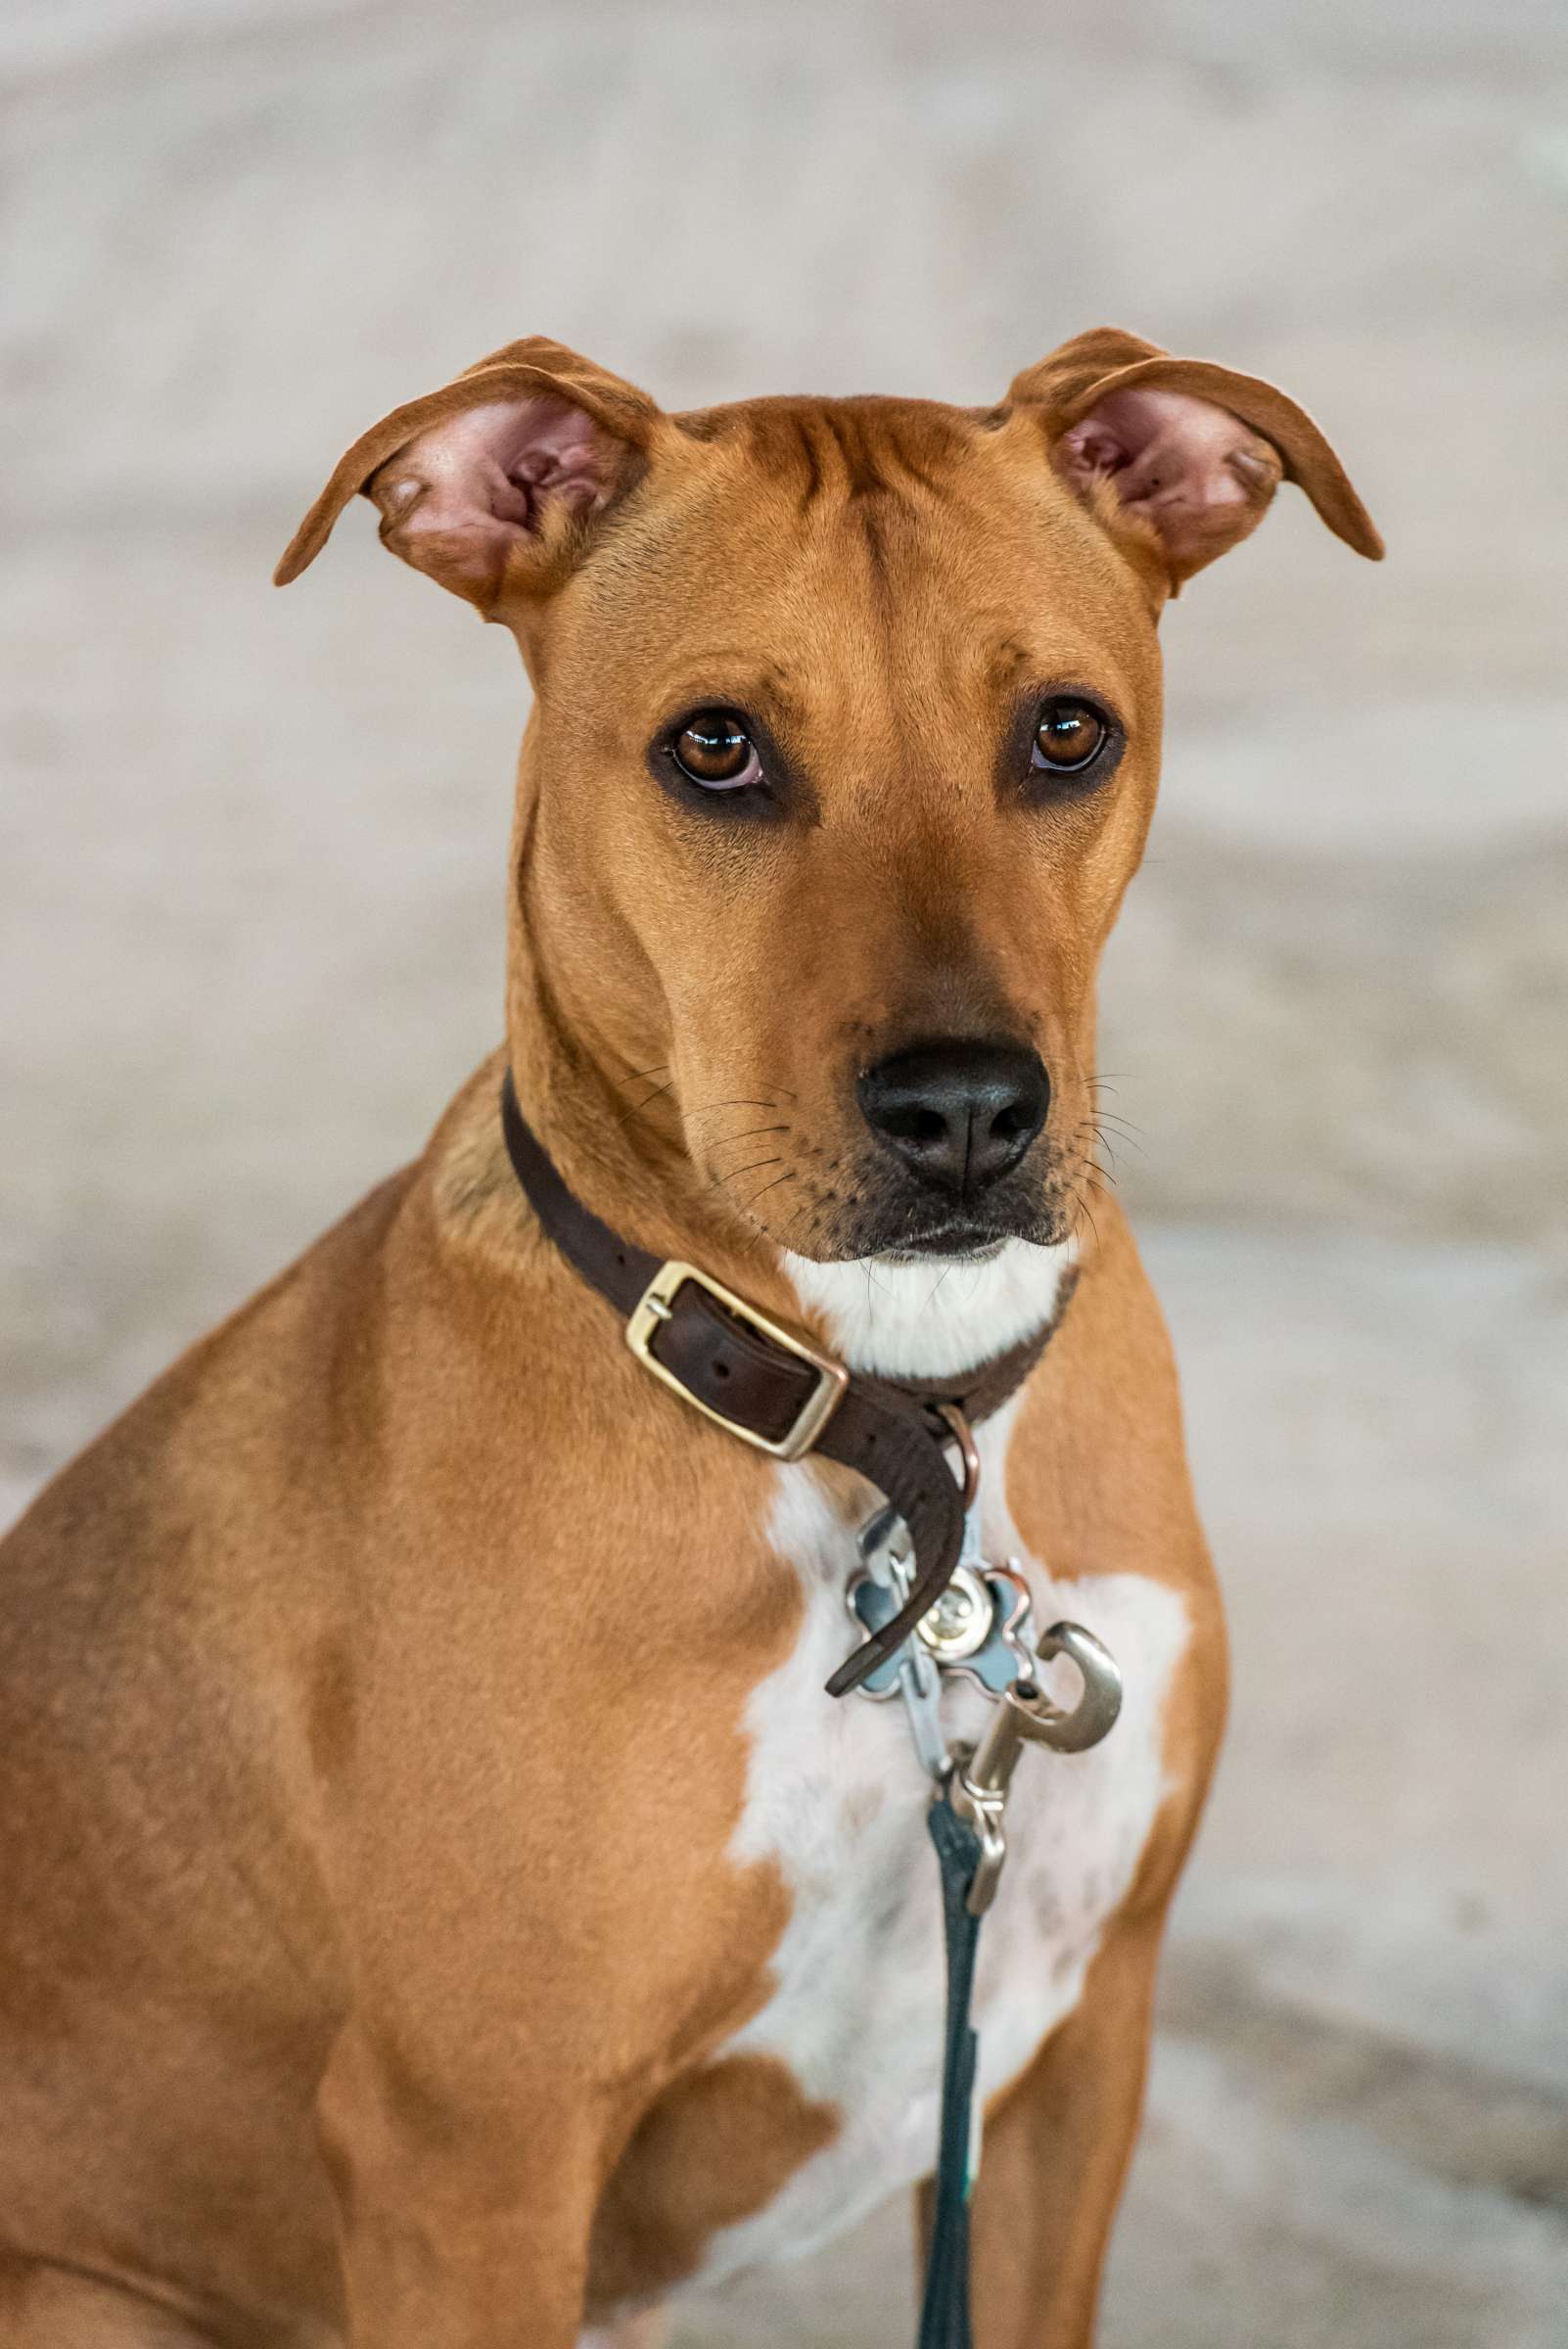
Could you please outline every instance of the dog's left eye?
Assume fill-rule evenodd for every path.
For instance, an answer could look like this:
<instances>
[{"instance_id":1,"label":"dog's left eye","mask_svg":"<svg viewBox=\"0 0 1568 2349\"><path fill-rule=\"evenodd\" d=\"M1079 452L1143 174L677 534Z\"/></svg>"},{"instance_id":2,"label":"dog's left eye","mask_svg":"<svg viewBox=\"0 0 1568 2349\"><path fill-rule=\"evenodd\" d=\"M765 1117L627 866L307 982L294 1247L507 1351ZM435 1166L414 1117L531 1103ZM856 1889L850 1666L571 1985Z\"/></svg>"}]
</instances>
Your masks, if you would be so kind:
<instances>
[{"instance_id":1,"label":"dog's left eye","mask_svg":"<svg viewBox=\"0 0 1568 2349\"><path fill-rule=\"evenodd\" d=\"M1046 701L1038 714L1030 761L1035 769L1059 774L1076 774L1091 766L1109 740L1110 729L1101 713L1081 699L1059 696Z\"/></svg>"},{"instance_id":2,"label":"dog's left eye","mask_svg":"<svg viewBox=\"0 0 1568 2349\"><path fill-rule=\"evenodd\" d=\"M756 748L735 712L716 709L699 711L686 719L669 744L674 763L689 780L711 791L732 791L753 785L762 780L762 766Z\"/></svg>"}]
</instances>

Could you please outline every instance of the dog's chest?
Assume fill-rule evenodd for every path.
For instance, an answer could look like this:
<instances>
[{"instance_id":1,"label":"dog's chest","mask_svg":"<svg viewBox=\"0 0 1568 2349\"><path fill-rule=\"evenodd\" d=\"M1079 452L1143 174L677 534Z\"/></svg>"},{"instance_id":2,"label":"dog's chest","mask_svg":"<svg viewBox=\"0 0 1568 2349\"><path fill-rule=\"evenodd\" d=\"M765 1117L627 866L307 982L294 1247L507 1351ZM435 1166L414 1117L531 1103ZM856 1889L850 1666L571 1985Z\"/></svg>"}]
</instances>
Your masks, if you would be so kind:
<instances>
[{"instance_id":1,"label":"dog's chest","mask_svg":"<svg viewBox=\"0 0 1568 2349\"><path fill-rule=\"evenodd\" d=\"M804 1470L783 1470L773 1535L807 1589L807 1615L791 1657L755 1693L747 1716L752 1744L747 1802L734 1856L776 1865L791 1896L792 1915L772 1963L774 1986L766 2004L721 2052L765 2054L785 2064L807 2097L837 2108L835 2139L796 2172L767 2208L714 2239L699 2282L714 2282L747 2265L807 2249L931 2170L937 2134L945 1978L938 1868L925 1824L929 1785L914 1757L901 1704L824 1699L823 1682L854 1638L842 1596L853 1559L851 1537ZM1161 1730L1165 1696L1187 1635L1185 1604L1172 1589L1130 1573L1056 1583L1024 1555L1039 1626L1068 1615L1101 1635L1121 1663L1127 1687L1123 1716L1103 1747L1072 1757L1032 1749L1023 1756L1008 1809L1009 1856L999 1894L983 1929L976 1997L982 2100L1013 2079L1075 2004L1104 1925L1127 1892L1165 1790ZM986 1699L960 1681L943 1700L948 1735L975 1736L986 1718ZM1003 1519L988 1543L992 1555L1019 1554L1017 1537Z\"/></svg>"}]
</instances>

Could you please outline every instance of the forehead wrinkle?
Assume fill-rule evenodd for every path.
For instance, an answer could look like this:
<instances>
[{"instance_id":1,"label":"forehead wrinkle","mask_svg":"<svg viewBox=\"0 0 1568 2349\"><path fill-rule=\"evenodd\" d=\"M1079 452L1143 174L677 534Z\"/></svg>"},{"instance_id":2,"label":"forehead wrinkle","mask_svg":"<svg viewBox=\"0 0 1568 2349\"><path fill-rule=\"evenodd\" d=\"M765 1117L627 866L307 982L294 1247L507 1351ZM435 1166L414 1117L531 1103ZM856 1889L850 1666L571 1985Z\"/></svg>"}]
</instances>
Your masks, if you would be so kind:
<instances>
[{"instance_id":1,"label":"forehead wrinkle","mask_svg":"<svg viewBox=\"0 0 1568 2349\"><path fill-rule=\"evenodd\" d=\"M941 403L867 395L833 399L786 395L744 403L692 420L678 420L687 428L699 420L703 437L740 444L764 477L789 487L800 516L819 503L832 505L885 491L907 495L912 486L938 497L946 489L942 465L960 459L976 436L971 418Z\"/></svg>"},{"instance_id":2,"label":"forehead wrinkle","mask_svg":"<svg viewBox=\"0 0 1568 2349\"><path fill-rule=\"evenodd\" d=\"M685 652L656 675L649 702L661 708L735 705L780 715L793 727L800 728L810 708L795 688L792 668L744 647L726 647L693 654Z\"/></svg>"}]
</instances>

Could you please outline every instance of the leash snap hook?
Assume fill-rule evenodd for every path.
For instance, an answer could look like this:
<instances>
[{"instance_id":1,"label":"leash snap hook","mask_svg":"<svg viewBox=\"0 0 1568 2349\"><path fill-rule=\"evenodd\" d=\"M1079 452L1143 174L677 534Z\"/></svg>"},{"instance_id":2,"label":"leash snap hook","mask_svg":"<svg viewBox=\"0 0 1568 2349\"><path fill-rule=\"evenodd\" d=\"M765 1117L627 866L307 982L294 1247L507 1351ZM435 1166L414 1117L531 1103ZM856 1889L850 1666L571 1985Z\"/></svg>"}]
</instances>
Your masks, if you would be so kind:
<instances>
[{"instance_id":1,"label":"leash snap hook","mask_svg":"<svg viewBox=\"0 0 1568 2349\"><path fill-rule=\"evenodd\" d=\"M1037 1644L1037 1655L1043 1662L1065 1654L1078 1670L1083 1685L1078 1703L1067 1712L1051 1703L1036 1681L1016 1681L1009 1693L1016 1697L1021 1734L1064 1754L1084 1751L1099 1743L1116 1724L1123 1702L1123 1677L1105 1644L1081 1625L1062 1620L1045 1630Z\"/></svg>"},{"instance_id":2,"label":"leash snap hook","mask_svg":"<svg viewBox=\"0 0 1568 2349\"><path fill-rule=\"evenodd\" d=\"M1020 1755L1028 1742L1043 1743L1058 1752L1083 1752L1101 1741L1116 1722L1122 1706L1123 1684L1119 1668L1105 1645L1080 1625L1060 1621L1041 1635L1036 1652L1042 1662L1064 1654L1076 1665L1084 1684L1078 1704L1066 1712L1053 1703L1036 1680L1016 1680L1002 1692L984 1733L974 1749L957 1752L947 1792L953 1811L971 1826L980 1841L980 1857L965 1901L970 1915L981 1916L992 1903L1006 1855L1004 1816L1007 1797Z\"/></svg>"},{"instance_id":3,"label":"leash snap hook","mask_svg":"<svg viewBox=\"0 0 1568 2349\"><path fill-rule=\"evenodd\" d=\"M952 1813L971 1828L979 1843L979 1856L963 1901L969 1915L978 1919L992 1906L1007 1853L1004 1819L1007 1784L990 1784L975 1775L978 1754L965 1744L952 1749L950 1771L944 1793ZM1001 1718L1007 1706L1004 1699L997 1709L996 1721Z\"/></svg>"}]
</instances>

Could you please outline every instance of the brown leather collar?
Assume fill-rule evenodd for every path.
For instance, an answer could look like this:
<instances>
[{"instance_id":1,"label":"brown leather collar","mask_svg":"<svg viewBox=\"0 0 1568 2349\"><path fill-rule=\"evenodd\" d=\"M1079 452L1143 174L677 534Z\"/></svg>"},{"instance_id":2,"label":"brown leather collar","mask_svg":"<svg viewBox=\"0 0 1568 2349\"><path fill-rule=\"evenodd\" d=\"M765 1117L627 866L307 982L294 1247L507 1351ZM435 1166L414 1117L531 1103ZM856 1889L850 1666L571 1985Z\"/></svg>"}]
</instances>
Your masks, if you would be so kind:
<instances>
[{"instance_id":1,"label":"brown leather collar","mask_svg":"<svg viewBox=\"0 0 1568 2349\"><path fill-rule=\"evenodd\" d=\"M856 1687L896 1650L945 1589L958 1559L963 1532L963 1497L945 1457L954 1435L942 1407L955 1408L973 1425L996 1410L1024 1382L1059 1323L1073 1285L1064 1284L1052 1321L970 1373L947 1380L895 1381L849 1371L805 1338L678 1260L664 1261L620 1236L574 1195L523 1117L509 1070L501 1094L503 1132L513 1169L541 1227L564 1257L625 1318L627 1343L657 1377L739 1438L783 1459L815 1451L856 1470L883 1493L903 1520L913 1546L917 1576L904 1605L840 1666L825 1685L835 1697Z\"/></svg>"}]
</instances>

